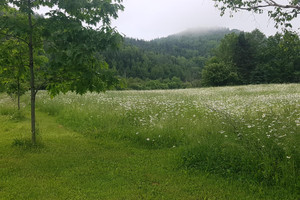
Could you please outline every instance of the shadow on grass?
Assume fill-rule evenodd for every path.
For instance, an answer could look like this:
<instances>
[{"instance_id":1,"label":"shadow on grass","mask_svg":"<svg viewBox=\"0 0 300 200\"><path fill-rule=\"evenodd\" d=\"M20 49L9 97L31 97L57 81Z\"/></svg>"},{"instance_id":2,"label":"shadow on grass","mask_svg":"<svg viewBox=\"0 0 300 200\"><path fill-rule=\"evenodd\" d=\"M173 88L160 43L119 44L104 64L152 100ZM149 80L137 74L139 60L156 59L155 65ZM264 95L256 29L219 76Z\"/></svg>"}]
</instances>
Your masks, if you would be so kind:
<instances>
[{"instance_id":1,"label":"shadow on grass","mask_svg":"<svg viewBox=\"0 0 300 200\"><path fill-rule=\"evenodd\" d=\"M15 147L25 151L33 151L35 152L40 150L44 148L44 144L43 143L40 139L38 140L37 140L36 144L32 144L34 143L30 140L32 139L26 138L15 138L12 144L12 147Z\"/></svg>"}]
</instances>

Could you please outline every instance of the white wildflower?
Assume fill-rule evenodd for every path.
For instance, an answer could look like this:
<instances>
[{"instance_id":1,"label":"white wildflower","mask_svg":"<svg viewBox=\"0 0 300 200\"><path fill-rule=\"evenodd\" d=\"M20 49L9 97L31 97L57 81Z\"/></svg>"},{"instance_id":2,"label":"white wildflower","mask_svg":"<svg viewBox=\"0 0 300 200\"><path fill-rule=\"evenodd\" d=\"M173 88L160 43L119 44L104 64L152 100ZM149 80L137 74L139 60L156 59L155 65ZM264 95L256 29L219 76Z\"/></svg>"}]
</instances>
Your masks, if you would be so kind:
<instances>
[{"instance_id":1,"label":"white wildflower","mask_svg":"<svg viewBox=\"0 0 300 200\"><path fill-rule=\"evenodd\" d=\"M282 138L288 135L285 134L277 137L280 138Z\"/></svg>"}]
</instances>

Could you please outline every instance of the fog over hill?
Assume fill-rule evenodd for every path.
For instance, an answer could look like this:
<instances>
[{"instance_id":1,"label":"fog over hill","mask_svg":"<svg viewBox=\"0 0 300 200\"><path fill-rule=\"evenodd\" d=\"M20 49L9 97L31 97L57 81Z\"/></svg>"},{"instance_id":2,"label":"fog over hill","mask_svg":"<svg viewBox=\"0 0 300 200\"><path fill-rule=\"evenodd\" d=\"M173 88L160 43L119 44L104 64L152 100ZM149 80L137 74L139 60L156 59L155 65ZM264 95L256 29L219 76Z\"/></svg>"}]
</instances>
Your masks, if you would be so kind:
<instances>
[{"instance_id":1,"label":"fog over hill","mask_svg":"<svg viewBox=\"0 0 300 200\"><path fill-rule=\"evenodd\" d=\"M193 27L195 28L190 28L178 33L169 36L200 36L212 34L217 33L221 33L226 32L224 33L233 32L240 32L240 30L235 29L231 29L223 27Z\"/></svg>"},{"instance_id":2,"label":"fog over hill","mask_svg":"<svg viewBox=\"0 0 300 200\"><path fill-rule=\"evenodd\" d=\"M122 33L128 37L150 40L161 37L165 37L189 28L198 27L208 27L221 26L241 30L249 33L257 28L262 32L268 36L273 35L282 29L276 29L273 22L268 15L267 11L262 14L256 14L252 12L247 12L227 13L221 17L219 9L215 7L215 2L211 0L132 0L127 0L123 2L125 7L124 12L120 12L119 18L112 23L120 33ZM295 30L300 27L300 23L298 19L295 19L293 25Z\"/></svg>"},{"instance_id":3,"label":"fog over hill","mask_svg":"<svg viewBox=\"0 0 300 200\"><path fill-rule=\"evenodd\" d=\"M205 28L201 27L199 28L187 29L187 30L174 34L170 35L166 37L159 38L148 41L130 38L125 38L125 45L132 45L147 51L152 51L161 54L165 54L174 56L179 57L191 58L192 57L201 56L206 57L211 55L211 50L216 47L221 40L225 35L233 32L237 33L241 31L237 30L230 30L229 28L219 27L215 27Z\"/></svg>"}]
</instances>

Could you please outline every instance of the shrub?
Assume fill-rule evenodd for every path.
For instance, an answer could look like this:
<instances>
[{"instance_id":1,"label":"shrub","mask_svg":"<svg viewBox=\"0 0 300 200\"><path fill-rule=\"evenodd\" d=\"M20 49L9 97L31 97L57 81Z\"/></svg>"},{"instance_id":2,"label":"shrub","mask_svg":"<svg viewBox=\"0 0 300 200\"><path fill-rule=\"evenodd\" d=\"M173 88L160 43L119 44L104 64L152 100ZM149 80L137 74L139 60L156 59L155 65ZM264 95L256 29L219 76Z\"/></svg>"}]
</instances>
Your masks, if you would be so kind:
<instances>
[{"instance_id":1,"label":"shrub","mask_svg":"<svg viewBox=\"0 0 300 200\"><path fill-rule=\"evenodd\" d=\"M217 86L234 85L238 84L238 76L236 71L232 65L226 64L223 62L219 62L221 63L213 63L206 65L202 71L202 85L207 86Z\"/></svg>"}]
</instances>

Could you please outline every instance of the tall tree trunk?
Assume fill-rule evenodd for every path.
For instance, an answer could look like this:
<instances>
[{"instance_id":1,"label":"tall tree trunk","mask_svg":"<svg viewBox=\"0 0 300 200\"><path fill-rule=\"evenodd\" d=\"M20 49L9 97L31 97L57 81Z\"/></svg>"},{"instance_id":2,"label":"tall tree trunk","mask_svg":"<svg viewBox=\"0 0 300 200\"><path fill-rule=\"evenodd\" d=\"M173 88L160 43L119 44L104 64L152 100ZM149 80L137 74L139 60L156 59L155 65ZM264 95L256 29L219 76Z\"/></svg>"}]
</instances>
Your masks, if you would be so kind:
<instances>
[{"instance_id":1,"label":"tall tree trunk","mask_svg":"<svg viewBox=\"0 0 300 200\"><path fill-rule=\"evenodd\" d=\"M31 97L31 124L32 142L34 146L36 143L36 130L35 123L36 119L35 114L35 101L36 97L35 84L34 67L33 56L33 28L32 21L31 6L31 2L32 1L28 0L28 13L29 37L29 41L28 45L29 49L29 61L30 75L30 79Z\"/></svg>"},{"instance_id":2,"label":"tall tree trunk","mask_svg":"<svg viewBox=\"0 0 300 200\"><path fill-rule=\"evenodd\" d=\"M18 110L20 110L20 79L21 78L17 77L17 102Z\"/></svg>"}]
</instances>

